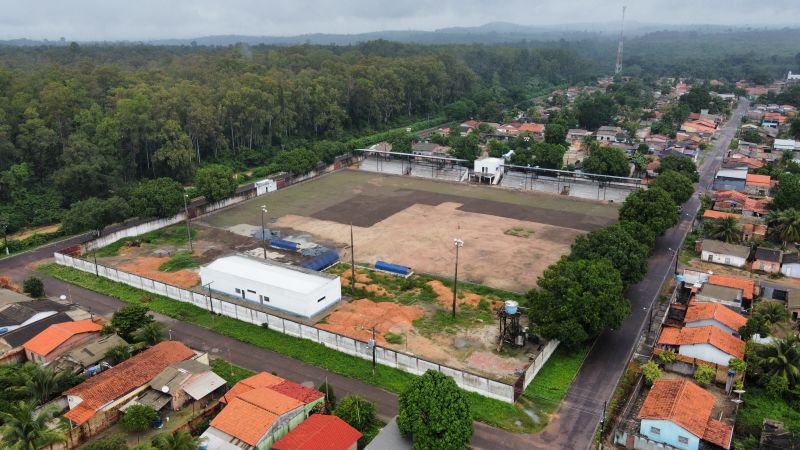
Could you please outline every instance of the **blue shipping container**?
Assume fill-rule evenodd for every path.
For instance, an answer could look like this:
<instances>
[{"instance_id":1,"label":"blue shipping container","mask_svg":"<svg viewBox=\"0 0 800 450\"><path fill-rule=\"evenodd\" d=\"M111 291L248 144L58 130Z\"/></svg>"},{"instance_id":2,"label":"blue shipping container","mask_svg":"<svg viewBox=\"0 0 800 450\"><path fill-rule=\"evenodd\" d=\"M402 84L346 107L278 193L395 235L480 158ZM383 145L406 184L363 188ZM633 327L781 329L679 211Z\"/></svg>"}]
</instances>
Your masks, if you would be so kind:
<instances>
[{"instance_id":1,"label":"blue shipping container","mask_svg":"<svg viewBox=\"0 0 800 450\"><path fill-rule=\"evenodd\" d=\"M296 251L299 245L298 243L283 240L275 239L270 240L270 245L277 248L285 249L289 250Z\"/></svg>"},{"instance_id":2,"label":"blue shipping container","mask_svg":"<svg viewBox=\"0 0 800 450\"><path fill-rule=\"evenodd\" d=\"M334 264L339 260L339 256L336 252L331 250L322 254L315 258L303 264L303 267L312 270L320 271Z\"/></svg>"},{"instance_id":3,"label":"blue shipping container","mask_svg":"<svg viewBox=\"0 0 800 450\"><path fill-rule=\"evenodd\" d=\"M377 261L375 264L375 268L377 269L402 275L407 275L411 272L410 268L405 266L389 263L382 261Z\"/></svg>"}]
</instances>

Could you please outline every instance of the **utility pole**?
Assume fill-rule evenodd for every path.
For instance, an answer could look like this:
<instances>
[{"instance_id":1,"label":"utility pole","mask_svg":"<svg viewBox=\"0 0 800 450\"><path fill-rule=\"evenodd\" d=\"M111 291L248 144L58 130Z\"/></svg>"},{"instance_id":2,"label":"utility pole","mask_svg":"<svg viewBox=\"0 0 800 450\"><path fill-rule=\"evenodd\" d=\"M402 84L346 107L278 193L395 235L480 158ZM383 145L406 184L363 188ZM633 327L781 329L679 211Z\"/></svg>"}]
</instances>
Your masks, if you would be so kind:
<instances>
[{"instance_id":1,"label":"utility pole","mask_svg":"<svg viewBox=\"0 0 800 450\"><path fill-rule=\"evenodd\" d=\"M355 265L354 250L353 228L351 222L350 227L350 239L351 261L351 290L353 295L355 295L355 286L356 278L355 273L356 269Z\"/></svg>"},{"instance_id":2,"label":"utility pole","mask_svg":"<svg viewBox=\"0 0 800 450\"><path fill-rule=\"evenodd\" d=\"M453 293L452 312L452 317L455 318L456 313L457 293L458 273L458 269L459 249L464 246L464 241L458 238L454 239L454 243L456 250L455 266L454 281Z\"/></svg>"},{"instance_id":3,"label":"utility pole","mask_svg":"<svg viewBox=\"0 0 800 450\"><path fill-rule=\"evenodd\" d=\"M188 205L187 201L188 199L188 194L183 193L185 194L183 195L184 199L185 215L188 240L190 249L190 253L193 253L193 249L191 232L189 220Z\"/></svg>"},{"instance_id":4,"label":"utility pole","mask_svg":"<svg viewBox=\"0 0 800 450\"><path fill-rule=\"evenodd\" d=\"M261 205L261 229L262 233L261 235L264 259L267 259L266 236L265 233L265 221L264 217L267 212L266 205Z\"/></svg>"},{"instance_id":5,"label":"utility pole","mask_svg":"<svg viewBox=\"0 0 800 450\"><path fill-rule=\"evenodd\" d=\"M615 67L615 75L619 74L622 70L623 56L624 32L624 20L625 16L626 6L623 6L622 13L622 19L618 47L616 62Z\"/></svg>"},{"instance_id":6,"label":"utility pole","mask_svg":"<svg viewBox=\"0 0 800 450\"><path fill-rule=\"evenodd\" d=\"M370 346L372 350L372 372L373 376L375 374L376 364L376 344L375 331L375 327L372 327L372 337L369 341L368 343Z\"/></svg>"}]
</instances>

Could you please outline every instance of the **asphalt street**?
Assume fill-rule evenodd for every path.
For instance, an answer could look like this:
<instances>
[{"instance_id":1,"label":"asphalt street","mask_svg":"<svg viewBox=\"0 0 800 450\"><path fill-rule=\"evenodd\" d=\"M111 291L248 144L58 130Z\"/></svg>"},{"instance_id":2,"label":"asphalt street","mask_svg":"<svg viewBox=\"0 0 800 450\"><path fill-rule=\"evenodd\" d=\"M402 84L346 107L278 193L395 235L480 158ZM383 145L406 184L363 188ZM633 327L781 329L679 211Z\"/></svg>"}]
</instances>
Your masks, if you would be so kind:
<instances>
[{"instance_id":1,"label":"asphalt street","mask_svg":"<svg viewBox=\"0 0 800 450\"><path fill-rule=\"evenodd\" d=\"M508 432L476 422L471 446L482 449L585 449L589 447L603 413L604 403L609 400L642 332L665 279L673 273L674 249L679 248L691 228L693 218L700 207L699 197L711 183L746 108L746 102L742 101L732 118L722 129L712 151L708 152L699 170L701 177L697 187L698 195L692 197L686 205L680 223L658 239L654 253L649 262L649 271L643 281L629 288L627 294L632 304L632 313L620 329L607 331L598 338L560 407L542 433L528 435ZM296 382L317 385L327 379L335 388L338 396L357 393L377 404L380 417L386 421L398 413L397 398L395 394L365 383L335 374L276 353L225 337L200 327L158 315L157 319L170 329L173 339L180 340L190 346L228 359L235 364L251 370L272 372ZM43 279L47 296L68 295L73 301L97 314L108 316L124 305L122 301L45 276L38 275ZM10 276L18 282L29 276L37 264L52 257L54 250L85 241L90 236L86 234L19 255L0 260L0 275Z\"/></svg>"}]
</instances>

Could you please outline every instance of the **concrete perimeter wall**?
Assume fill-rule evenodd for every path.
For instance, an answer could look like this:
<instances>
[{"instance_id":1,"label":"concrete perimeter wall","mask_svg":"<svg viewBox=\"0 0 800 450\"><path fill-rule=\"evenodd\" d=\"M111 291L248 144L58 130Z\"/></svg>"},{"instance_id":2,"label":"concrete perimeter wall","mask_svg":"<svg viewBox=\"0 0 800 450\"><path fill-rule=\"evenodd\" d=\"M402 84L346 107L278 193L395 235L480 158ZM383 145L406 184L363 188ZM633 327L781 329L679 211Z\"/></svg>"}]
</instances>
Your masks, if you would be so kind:
<instances>
[{"instance_id":1,"label":"concrete perimeter wall","mask_svg":"<svg viewBox=\"0 0 800 450\"><path fill-rule=\"evenodd\" d=\"M240 305L113 268L95 264L89 261L59 253L54 253L55 263L100 276L179 301L192 304L200 308L256 325L268 324L269 329L288 335L313 341L332 349L368 360L372 360L372 353L368 343L299 323ZM452 368L383 347L376 346L376 361L381 364L419 375L429 370L439 371L452 377L461 388L492 398L511 403L515 401L514 386L496 381L464 371ZM543 358L533 373L537 372L547 358Z\"/></svg>"}]
</instances>

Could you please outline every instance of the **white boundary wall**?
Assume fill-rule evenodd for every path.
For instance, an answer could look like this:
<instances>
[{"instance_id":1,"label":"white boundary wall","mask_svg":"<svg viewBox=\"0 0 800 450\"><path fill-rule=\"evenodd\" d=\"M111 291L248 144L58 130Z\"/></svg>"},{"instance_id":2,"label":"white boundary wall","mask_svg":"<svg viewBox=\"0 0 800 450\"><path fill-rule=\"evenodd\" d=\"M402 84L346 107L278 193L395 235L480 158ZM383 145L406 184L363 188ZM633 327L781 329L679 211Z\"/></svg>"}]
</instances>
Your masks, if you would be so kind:
<instances>
[{"instance_id":1,"label":"white boundary wall","mask_svg":"<svg viewBox=\"0 0 800 450\"><path fill-rule=\"evenodd\" d=\"M55 252L54 257L57 264L69 267L100 276L176 300L192 304L200 308L256 325L267 323L270 329L289 335L313 341L335 350L371 361L372 355L368 343L299 323L237 304L202 294L105 266ZM514 402L514 386L461 370L448 367L413 356L378 346L376 350L376 361L381 364L419 375L429 370L439 371L452 377L461 388L488 397L510 403ZM550 341L525 374L525 386L527 386L558 345L557 341Z\"/></svg>"}]
</instances>

